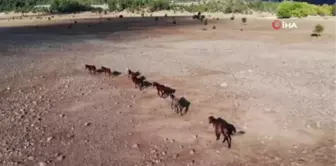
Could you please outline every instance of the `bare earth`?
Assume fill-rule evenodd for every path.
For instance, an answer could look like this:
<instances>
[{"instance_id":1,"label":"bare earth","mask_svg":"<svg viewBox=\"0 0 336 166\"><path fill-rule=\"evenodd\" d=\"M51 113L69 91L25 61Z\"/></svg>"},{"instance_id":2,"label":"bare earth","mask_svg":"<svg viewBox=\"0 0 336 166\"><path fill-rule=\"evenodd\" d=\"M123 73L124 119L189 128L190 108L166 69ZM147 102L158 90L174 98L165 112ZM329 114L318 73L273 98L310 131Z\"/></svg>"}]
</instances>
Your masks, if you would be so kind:
<instances>
[{"instance_id":1,"label":"bare earth","mask_svg":"<svg viewBox=\"0 0 336 166\"><path fill-rule=\"evenodd\" d=\"M227 18L222 18L218 21L210 19L208 26L190 17L176 17L177 25L173 25L171 17L160 17L157 25L153 17L143 18L116 18L116 14L109 14L100 19L82 19L86 15L71 15L55 16L48 21L47 16L37 19L33 17L12 20L4 19L0 21L0 80L0 165L5 166L19 165L28 166L147 166L151 165L168 166L216 166L328 166L335 165L335 83L335 18L310 20L291 20L297 24L298 29L284 29L276 31L270 27L273 20L248 18L247 25L242 25L239 17L232 21ZM137 90L125 74L126 67L142 72L149 81L155 81L169 85L177 90L176 96L185 98L191 101L190 111L184 116L177 115L170 108L170 100L157 97L155 89L149 88L142 91ZM246 134L233 136L232 148L228 150L227 145L215 140L214 129L208 124L207 117L212 116L224 118ZM84 64L103 65L122 72L121 76L110 78L103 75L91 75L84 71ZM309 36L314 26L319 23L325 26L325 32L320 38L313 38ZM77 20L78 24L73 24L71 30L66 27ZM38 25L38 27L22 27L22 25ZM42 27L41 24L54 25Z\"/></svg>"}]
</instances>

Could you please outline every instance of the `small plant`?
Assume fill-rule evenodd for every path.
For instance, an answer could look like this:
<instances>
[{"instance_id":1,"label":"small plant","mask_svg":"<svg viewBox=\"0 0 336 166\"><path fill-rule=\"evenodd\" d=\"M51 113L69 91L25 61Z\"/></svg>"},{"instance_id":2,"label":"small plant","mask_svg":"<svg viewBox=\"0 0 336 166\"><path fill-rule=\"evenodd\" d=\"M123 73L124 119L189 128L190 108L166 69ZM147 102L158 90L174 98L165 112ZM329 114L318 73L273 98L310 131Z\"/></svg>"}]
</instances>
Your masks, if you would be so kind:
<instances>
[{"instance_id":1,"label":"small plant","mask_svg":"<svg viewBox=\"0 0 336 166\"><path fill-rule=\"evenodd\" d=\"M314 29L313 32L312 37L314 33L315 35L313 36L317 35L315 36L321 36L321 32L322 34L324 30L324 26L320 25L322 24L317 24Z\"/></svg>"},{"instance_id":2,"label":"small plant","mask_svg":"<svg viewBox=\"0 0 336 166\"><path fill-rule=\"evenodd\" d=\"M234 20L235 19L233 15L230 19L230 20Z\"/></svg>"},{"instance_id":3,"label":"small plant","mask_svg":"<svg viewBox=\"0 0 336 166\"><path fill-rule=\"evenodd\" d=\"M322 33L324 31L324 27L320 24L317 24L315 27L313 32L320 33Z\"/></svg>"},{"instance_id":4,"label":"small plant","mask_svg":"<svg viewBox=\"0 0 336 166\"><path fill-rule=\"evenodd\" d=\"M123 18L123 15L119 15L119 18Z\"/></svg>"},{"instance_id":5,"label":"small plant","mask_svg":"<svg viewBox=\"0 0 336 166\"><path fill-rule=\"evenodd\" d=\"M164 17L167 17L167 14L165 14Z\"/></svg>"},{"instance_id":6,"label":"small plant","mask_svg":"<svg viewBox=\"0 0 336 166\"><path fill-rule=\"evenodd\" d=\"M336 4L334 4L333 6L332 4L331 11L332 16L335 16L336 14Z\"/></svg>"},{"instance_id":7,"label":"small plant","mask_svg":"<svg viewBox=\"0 0 336 166\"><path fill-rule=\"evenodd\" d=\"M176 24L176 20L173 20L173 24Z\"/></svg>"},{"instance_id":8,"label":"small plant","mask_svg":"<svg viewBox=\"0 0 336 166\"><path fill-rule=\"evenodd\" d=\"M204 19L204 25L208 25L208 20L206 19Z\"/></svg>"},{"instance_id":9,"label":"small plant","mask_svg":"<svg viewBox=\"0 0 336 166\"><path fill-rule=\"evenodd\" d=\"M212 28L212 29L216 29L216 28L215 24Z\"/></svg>"},{"instance_id":10,"label":"small plant","mask_svg":"<svg viewBox=\"0 0 336 166\"><path fill-rule=\"evenodd\" d=\"M243 24L246 24L247 20L244 16L241 20Z\"/></svg>"}]
</instances>

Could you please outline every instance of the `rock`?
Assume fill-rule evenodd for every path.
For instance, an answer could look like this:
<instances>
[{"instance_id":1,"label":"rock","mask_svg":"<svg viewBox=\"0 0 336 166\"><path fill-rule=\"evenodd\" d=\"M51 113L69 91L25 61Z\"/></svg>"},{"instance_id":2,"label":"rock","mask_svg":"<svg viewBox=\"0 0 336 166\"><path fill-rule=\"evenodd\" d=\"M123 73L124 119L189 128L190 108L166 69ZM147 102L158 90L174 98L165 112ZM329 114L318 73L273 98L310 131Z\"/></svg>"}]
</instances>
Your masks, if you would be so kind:
<instances>
[{"instance_id":1,"label":"rock","mask_svg":"<svg viewBox=\"0 0 336 166\"><path fill-rule=\"evenodd\" d=\"M159 159L155 159L154 162L156 163L160 163L162 161Z\"/></svg>"},{"instance_id":2,"label":"rock","mask_svg":"<svg viewBox=\"0 0 336 166\"><path fill-rule=\"evenodd\" d=\"M195 150L193 148L192 151L191 149L189 153L192 155L196 154L195 153Z\"/></svg>"},{"instance_id":3,"label":"rock","mask_svg":"<svg viewBox=\"0 0 336 166\"><path fill-rule=\"evenodd\" d=\"M176 141L173 139L171 139L170 142L173 143Z\"/></svg>"},{"instance_id":4,"label":"rock","mask_svg":"<svg viewBox=\"0 0 336 166\"><path fill-rule=\"evenodd\" d=\"M135 95L133 95L130 97L135 98Z\"/></svg>"},{"instance_id":5,"label":"rock","mask_svg":"<svg viewBox=\"0 0 336 166\"><path fill-rule=\"evenodd\" d=\"M47 138L46 141L49 142L54 138L51 136Z\"/></svg>"},{"instance_id":6,"label":"rock","mask_svg":"<svg viewBox=\"0 0 336 166\"><path fill-rule=\"evenodd\" d=\"M28 160L34 160L34 157L32 156L28 156Z\"/></svg>"},{"instance_id":7,"label":"rock","mask_svg":"<svg viewBox=\"0 0 336 166\"><path fill-rule=\"evenodd\" d=\"M185 147L182 145L180 145L180 148L183 149Z\"/></svg>"},{"instance_id":8,"label":"rock","mask_svg":"<svg viewBox=\"0 0 336 166\"><path fill-rule=\"evenodd\" d=\"M133 145L132 148L139 148L139 143L138 145L137 143Z\"/></svg>"},{"instance_id":9,"label":"rock","mask_svg":"<svg viewBox=\"0 0 336 166\"><path fill-rule=\"evenodd\" d=\"M128 108L132 107L132 105L128 105Z\"/></svg>"},{"instance_id":10,"label":"rock","mask_svg":"<svg viewBox=\"0 0 336 166\"><path fill-rule=\"evenodd\" d=\"M64 114L60 114L59 117L64 118L66 116Z\"/></svg>"},{"instance_id":11,"label":"rock","mask_svg":"<svg viewBox=\"0 0 336 166\"><path fill-rule=\"evenodd\" d=\"M58 161L59 161L63 160L65 157L66 156L60 155L56 158Z\"/></svg>"},{"instance_id":12,"label":"rock","mask_svg":"<svg viewBox=\"0 0 336 166\"><path fill-rule=\"evenodd\" d=\"M179 157L179 154L176 154L172 157L175 159Z\"/></svg>"},{"instance_id":13,"label":"rock","mask_svg":"<svg viewBox=\"0 0 336 166\"><path fill-rule=\"evenodd\" d=\"M37 101L33 101L31 102L35 105L37 105Z\"/></svg>"},{"instance_id":14,"label":"rock","mask_svg":"<svg viewBox=\"0 0 336 166\"><path fill-rule=\"evenodd\" d=\"M251 73L254 71L250 69L249 68L248 72Z\"/></svg>"},{"instance_id":15,"label":"rock","mask_svg":"<svg viewBox=\"0 0 336 166\"><path fill-rule=\"evenodd\" d=\"M39 161L38 166L45 166L48 165L44 162L40 162Z\"/></svg>"},{"instance_id":16,"label":"rock","mask_svg":"<svg viewBox=\"0 0 336 166\"><path fill-rule=\"evenodd\" d=\"M166 151L163 151L162 154L163 155L165 156L167 153Z\"/></svg>"},{"instance_id":17,"label":"rock","mask_svg":"<svg viewBox=\"0 0 336 166\"><path fill-rule=\"evenodd\" d=\"M86 126L90 126L92 124L88 122L87 122L83 125Z\"/></svg>"},{"instance_id":18,"label":"rock","mask_svg":"<svg viewBox=\"0 0 336 166\"><path fill-rule=\"evenodd\" d=\"M195 137L196 140L198 137L198 135L193 136Z\"/></svg>"},{"instance_id":19,"label":"rock","mask_svg":"<svg viewBox=\"0 0 336 166\"><path fill-rule=\"evenodd\" d=\"M229 85L225 82L224 82L220 84L220 86L225 88L226 87Z\"/></svg>"},{"instance_id":20,"label":"rock","mask_svg":"<svg viewBox=\"0 0 336 166\"><path fill-rule=\"evenodd\" d=\"M149 152L151 153L156 153L156 150L154 149Z\"/></svg>"}]
</instances>

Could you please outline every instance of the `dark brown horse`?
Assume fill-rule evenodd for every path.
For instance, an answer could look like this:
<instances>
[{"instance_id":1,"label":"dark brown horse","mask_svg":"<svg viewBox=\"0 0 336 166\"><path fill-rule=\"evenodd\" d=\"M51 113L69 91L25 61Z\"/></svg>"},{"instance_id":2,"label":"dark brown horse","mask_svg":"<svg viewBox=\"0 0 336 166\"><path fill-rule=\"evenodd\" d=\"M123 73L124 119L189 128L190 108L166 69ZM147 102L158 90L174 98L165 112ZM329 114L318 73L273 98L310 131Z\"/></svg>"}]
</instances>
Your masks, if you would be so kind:
<instances>
[{"instance_id":1,"label":"dark brown horse","mask_svg":"<svg viewBox=\"0 0 336 166\"><path fill-rule=\"evenodd\" d=\"M96 74L96 67L93 65L91 65L85 64L85 69L89 71L89 73L94 74Z\"/></svg>"},{"instance_id":2,"label":"dark brown horse","mask_svg":"<svg viewBox=\"0 0 336 166\"><path fill-rule=\"evenodd\" d=\"M231 148L231 134L232 136L235 132L236 134L236 128L231 124L230 124L223 119L221 118L217 118L217 119L212 116L208 116L209 124L213 124L213 126L215 130L216 140L219 140L220 138L221 133L224 137L223 143L225 143L225 141L228 141L228 148Z\"/></svg>"}]
</instances>

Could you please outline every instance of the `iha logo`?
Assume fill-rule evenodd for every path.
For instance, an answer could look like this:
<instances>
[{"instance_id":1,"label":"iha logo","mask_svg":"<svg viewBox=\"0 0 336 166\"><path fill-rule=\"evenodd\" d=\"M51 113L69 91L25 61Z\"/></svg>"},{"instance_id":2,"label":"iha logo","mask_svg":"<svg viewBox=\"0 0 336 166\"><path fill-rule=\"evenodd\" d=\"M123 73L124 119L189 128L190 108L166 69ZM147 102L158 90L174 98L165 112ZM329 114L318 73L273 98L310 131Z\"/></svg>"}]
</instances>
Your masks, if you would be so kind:
<instances>
[{"instance_id":1,"label":"iha logo","mask_svg":"<svg viewBox=\"0 0 336 166\"><path fill-rule=\"evenodd\" d=\"M285 29L298 28L296 24L297 23L291 22L286 22L278 20L276 20L272 22L272 28L276 30L283 29Z\"/></svg>"}]
</instances>

